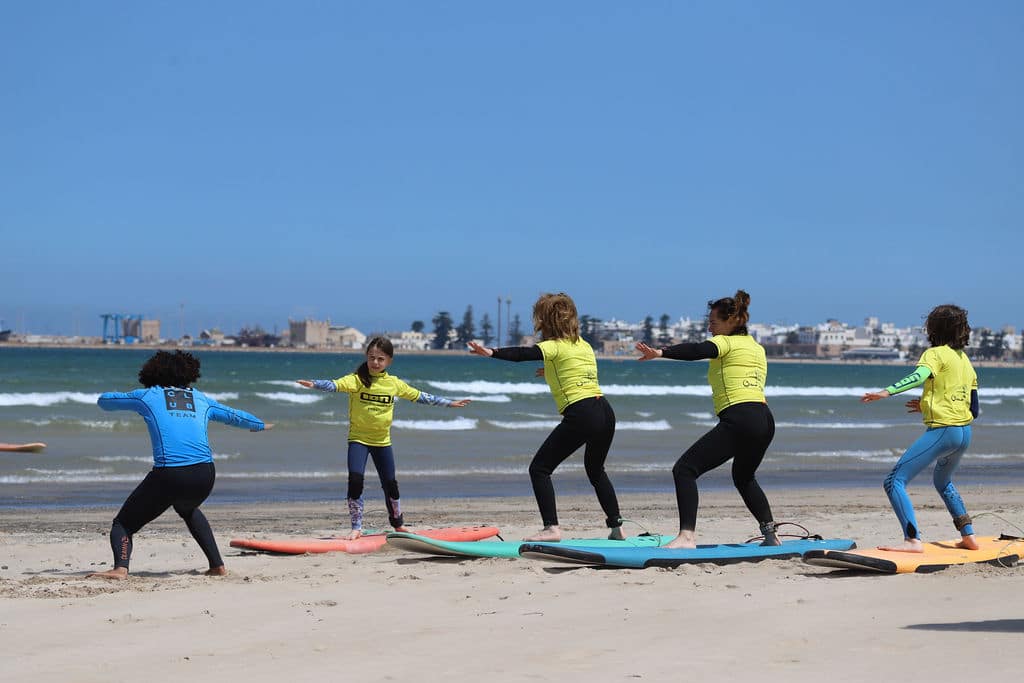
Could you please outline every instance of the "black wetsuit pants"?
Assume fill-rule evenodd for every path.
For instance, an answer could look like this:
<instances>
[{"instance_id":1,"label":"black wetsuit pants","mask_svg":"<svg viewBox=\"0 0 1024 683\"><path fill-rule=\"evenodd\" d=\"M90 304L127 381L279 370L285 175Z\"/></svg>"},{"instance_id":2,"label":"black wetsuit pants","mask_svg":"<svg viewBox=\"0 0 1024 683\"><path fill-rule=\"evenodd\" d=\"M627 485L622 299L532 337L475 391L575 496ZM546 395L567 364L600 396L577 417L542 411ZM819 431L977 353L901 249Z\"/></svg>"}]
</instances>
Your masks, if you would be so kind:
<instances>
[{"instance_id":1,"label":"black wetsuit pants","mask_svg":"<svg viewBox=\"0 0 1024 683\"><path fill-rule=\"evenodd\" d=\"M675 483L681 530L695 531L699 498L696 481L698 477L732 459L732 479L747 507L761 525L773 521L769 502L754 476L774 436L775 426L773 415L765 403L750 402L731 405L719 413L719 423L690 447L677 461L672 470Z\"/></svg>"},{"instance_id":2,"label":"black wetsuit pants","mask_svg":"<svg viewBox=\"0 0 1024 683\"><path fill-rule=\"evenodd\" d=\"M562 415L562 420L543 443L529 466L529 473L544 526L558 525L554 491L551 479L552 472L581 446L585 445L584 464L589 481L593 486L606 517L606 524L610 529L622 526L616 493L603 467L615 432L615 415L608 401L603 396L580 400L567 406Z\"/></svg>"},{"instance_id":3,"label":"black wetsuit pants","mask_svg":"<svg viewBox=\"0 0 1024 683\"><path fill-rule=\"evenodd\" d=\"M147 524L155 519L172 506L177 514L182 517L192 535L208 559L210 568L221 567L223 563L208 521L199 508L212 491L215 480L215 468L212 462L184 466L153 468L129 496L113 521L110 534L110 539L115 559L114 566L128 568L132 550L132 536Z\"/></svg>"}]
</instances>

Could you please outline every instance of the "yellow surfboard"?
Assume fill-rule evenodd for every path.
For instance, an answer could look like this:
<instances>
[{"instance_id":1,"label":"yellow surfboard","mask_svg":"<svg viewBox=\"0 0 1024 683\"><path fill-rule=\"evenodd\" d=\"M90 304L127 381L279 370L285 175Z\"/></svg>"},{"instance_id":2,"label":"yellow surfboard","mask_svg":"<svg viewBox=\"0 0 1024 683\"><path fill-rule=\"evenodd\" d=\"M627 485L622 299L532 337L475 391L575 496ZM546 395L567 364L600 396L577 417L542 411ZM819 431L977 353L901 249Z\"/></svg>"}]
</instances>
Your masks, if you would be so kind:
<instances>
[{"instance_id":1,"label":"yellow surfboard","mask_svg":"<svg viewBox=\"0 0 1024 683\"><path fill-rule=\"evenodd\" d=\"M984 563L1000 566L1014 566L1024 555L1024 538L1004 535L997 537L977 537L979 550L966 550L956 546L959 540L924 543L924 553L912 553L871 549L845 551L825 550L813 550L804 554L803 558L806 563L817 566L889 573L927 573L939 571L954 565Z\"/></svg>"}]
</instances>

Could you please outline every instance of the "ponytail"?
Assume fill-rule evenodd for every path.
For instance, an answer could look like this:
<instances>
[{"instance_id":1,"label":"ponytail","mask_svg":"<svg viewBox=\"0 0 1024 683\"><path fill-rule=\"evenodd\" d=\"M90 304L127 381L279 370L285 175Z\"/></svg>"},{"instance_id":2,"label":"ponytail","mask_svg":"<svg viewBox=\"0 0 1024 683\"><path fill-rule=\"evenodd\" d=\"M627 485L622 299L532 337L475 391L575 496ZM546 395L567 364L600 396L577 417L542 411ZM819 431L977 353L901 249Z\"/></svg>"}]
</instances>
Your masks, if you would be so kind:
<instances>
[{"instance_id":1,"label":"ponytail","mask_svg":"<svg viewBox=\"0 0 1024 683\"><path fill-rule=\"evenodd\" d=\"M707 303L710 312L717 315L718 319L733 322L734 326L732 334L748 335L747 325L749 318L750 295L741 289L736 291L734 297L726 297Z\"/></svg>"},{"instance_id":2,"label":"ponytail","mask_svg":"<svg viewBox=\"0 0 1024 683\"><path fill-rule=\"evenodd\" d=\"M747 324L749 320L749 314L748 310L750 302L750 295L742 289L736 291L734 298L735 304L735 310L734 317L738 324L738 329L741 329L743 334L747 333Z\"/></svg>"},{"instance_id":3,"label":"ponytail","mask_svg":"<svg viewBox=\"0 0 1024 683\"><path fill-rule=\"evenodd\" d=\"M357 368L356 372L357 376L365 387L369 388L372 383L372 378L368 367L368 363L365 361Z\"/></svg>"}]
</instances>

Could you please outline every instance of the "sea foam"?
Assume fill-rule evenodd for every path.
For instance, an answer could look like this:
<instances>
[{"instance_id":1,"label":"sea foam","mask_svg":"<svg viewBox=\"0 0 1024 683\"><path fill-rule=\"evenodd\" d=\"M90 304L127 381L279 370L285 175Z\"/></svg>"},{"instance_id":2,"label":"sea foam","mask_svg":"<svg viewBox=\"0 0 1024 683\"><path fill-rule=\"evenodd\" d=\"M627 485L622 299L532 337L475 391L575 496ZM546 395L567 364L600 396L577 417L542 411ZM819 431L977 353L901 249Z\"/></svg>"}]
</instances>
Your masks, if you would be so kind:
<instances>
[{"instance_id":1,"label":"sea foam","mask_svg":"<svg viewBox=\"0 0 1024 683\"><path fill-rule=\"evenodd\" d=\"M283 402L299 404L310 404L318 402L323 399L324 395L286 392L268 392L270 393L257 392L256 395L266 400L278 402Z\"/></svg>"},{"instance_id":2,"label":"sea foam","mask_svg":"<svg viewBox=\"0 0 1024 683\"><path fill-rule=\"evenodd\" d=\"M86 404L96 404L99 394L76 392L34 392L32 393L6 393L0 394L0 406L4 407L21 406L38 406L45 407L68 402Z\"/></svg>"},{"instance_id":3,"label":"sea foam","mask_svg":"<svg viewBox=\"0 0 1024 683\"><path fill-rule=\"evenodd\" d=\"M463 431L476 429L478 422L476 419L461 417L450 420L393 420L393 427L401 429L428 431Z\"/></svg>"}]
</instances>

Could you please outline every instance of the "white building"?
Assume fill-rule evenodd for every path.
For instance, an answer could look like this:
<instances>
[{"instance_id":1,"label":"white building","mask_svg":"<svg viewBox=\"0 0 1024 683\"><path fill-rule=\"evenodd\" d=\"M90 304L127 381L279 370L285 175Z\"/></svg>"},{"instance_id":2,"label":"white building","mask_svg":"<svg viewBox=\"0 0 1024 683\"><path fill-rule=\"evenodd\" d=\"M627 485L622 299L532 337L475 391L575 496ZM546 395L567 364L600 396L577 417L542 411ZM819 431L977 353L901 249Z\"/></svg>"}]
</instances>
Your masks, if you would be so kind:
<instances>
[{"instance_id":1,"label":"white building","mask_svg":"<svg viewBox=\"0 0 1024 683\"><path fill-rule=\"evenodd\" d=\"M357 329L350 326L344 326L330 325L327 330L326 341L326 345L350 349L360 349L366 344L367 336Z\"/></svg>"},{"instance_id":2,"label":"white building","mask_svg":"<svg viewBox=\"0 0 1024 683\"><path fill-rule=\"evenodd\" d=\"M404 350L423 351L429 349L431 338L425 333L408 330L400 332L390 332L386 334L396 350Z\"/></svg>"}]
</instances>

